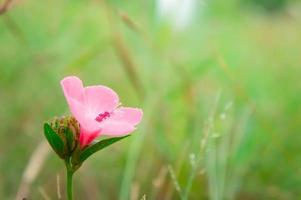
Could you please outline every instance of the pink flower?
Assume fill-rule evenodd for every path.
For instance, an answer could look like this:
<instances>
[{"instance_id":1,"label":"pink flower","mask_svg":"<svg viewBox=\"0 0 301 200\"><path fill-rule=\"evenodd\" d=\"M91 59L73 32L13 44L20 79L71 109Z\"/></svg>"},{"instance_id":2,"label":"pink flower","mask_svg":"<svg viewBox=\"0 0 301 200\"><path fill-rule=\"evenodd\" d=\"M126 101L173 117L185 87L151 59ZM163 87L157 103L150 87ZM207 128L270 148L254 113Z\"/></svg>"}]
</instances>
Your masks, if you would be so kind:
<instances>
[{"instance_id":1,"label":"pink flower","mask_svg":"<svg viewBox=\"0 0 301 200\"><path fill-rule=\"evenodd\" d=\"M118 95L111 89L103 85L83 87L82 81L78 77L70 76L71 77L66 77L61 81L61 85L72 115L76 118L80 125L80 140L81 148L83 148L89 144L100 135L115 136L121 136L126 135L135 130L135 126L141 121L143 114L141 109L126 107L118 107L120 104Z\"/></svg>"}]
</instances>

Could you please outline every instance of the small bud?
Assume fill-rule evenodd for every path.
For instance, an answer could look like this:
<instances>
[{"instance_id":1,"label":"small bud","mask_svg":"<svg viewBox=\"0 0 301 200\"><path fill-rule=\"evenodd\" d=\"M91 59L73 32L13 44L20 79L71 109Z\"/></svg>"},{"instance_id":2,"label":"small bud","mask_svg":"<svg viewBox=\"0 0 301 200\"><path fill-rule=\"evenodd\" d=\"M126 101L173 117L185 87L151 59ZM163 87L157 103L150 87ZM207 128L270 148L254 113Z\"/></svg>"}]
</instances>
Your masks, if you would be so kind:
<instances>
[{"instance_id":1,"label":"small bud","mask_svg":"<svg viewBox=\"0 0 301 200\"><path fill-rule=\"evenodd\" d=\"M65 158L72 156L72 154L75 150L79 144L79 140L80 128L79 124L75 118L71 116L62 116L64 117L54 118L50 124L50 125L53 130L62 140L64 144L64 150L63 155L60 155L60 157Z\"/></svg>"}]
</instances>

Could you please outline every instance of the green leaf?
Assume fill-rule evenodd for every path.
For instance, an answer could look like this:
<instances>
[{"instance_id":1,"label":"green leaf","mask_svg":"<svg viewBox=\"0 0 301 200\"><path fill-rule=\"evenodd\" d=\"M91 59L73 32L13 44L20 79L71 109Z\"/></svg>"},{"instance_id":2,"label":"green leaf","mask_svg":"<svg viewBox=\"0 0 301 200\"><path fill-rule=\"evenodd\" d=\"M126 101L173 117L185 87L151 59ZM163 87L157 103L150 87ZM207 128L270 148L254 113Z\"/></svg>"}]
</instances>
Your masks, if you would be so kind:
<instances>
[{"instance_id":1,"label":"green leaf","mask_svg":"<svg viewBox=\"0 0 301 200\"><path fill-rule=\"evenodd\" d=\"M100 141L88 147L81 152L80 157L80 162L82 163L84 161L93 154L98 151L111 145L116 142L121 140L129 136L130 135L125 135L127 136L111 138Z\"/></svg>"},{"instance_id":2,"label":"green leaf","mask_svg":"<svg viewBox=\"0 0 301 200\"><path fill-rule=\"evenodd\" d=\"M48 123L45 123L44 126L44 132L45 136L48 141L50 145L57 154L62 158L63 158L64 150L64 144L61 138L56 134Z\"/></svg>"}]
</instances>

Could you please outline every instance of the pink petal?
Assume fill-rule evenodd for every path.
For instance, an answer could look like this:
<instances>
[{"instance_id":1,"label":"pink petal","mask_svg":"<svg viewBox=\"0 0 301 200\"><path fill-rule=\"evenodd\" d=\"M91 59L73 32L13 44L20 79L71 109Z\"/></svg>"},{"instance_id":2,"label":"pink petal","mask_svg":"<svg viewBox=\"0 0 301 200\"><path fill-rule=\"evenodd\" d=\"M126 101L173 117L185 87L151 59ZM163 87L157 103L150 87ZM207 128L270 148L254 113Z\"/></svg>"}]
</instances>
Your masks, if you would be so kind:
<instances>
[{"instance_id":1,"label":"pink petal","mask_svg":"<svg viewBox=\"0 0 301 200\"><path fill-rule=\"evenodd\" d=\"M80 142L81 148L83 148L88 145L92 142L93 142L94 139L98 137L100 132L98 131L92 132L88 131L81 127Z\"/></svg>"},{"instance_id":2,"label":"pink petal","mask_svg":"<svg viewBox=\"0 0 301 200\"><path fill-rule=\"evenodd\" d=\"M117 136L126 135L135 130L135 127L132 125L128 123L124 122L115 121L111 120L107 120L101 123L101 135L113 136Z\"/></svg>"},{"instance_id":3,"label":"pink petal","mask_svg":"<svg viewBox=\"0 0 301 200\"><path fill-rule=\"evenodd\" d=\"M74 99L80 102L84 101L83 100L83 86L82 82L78 77L74 76L68 76L70 77L66 77L61 81L61 85L68 103L70 98Z\"/></svg>"},{"instance_id":4,"label":"pink petal","mask_svg":"<svg viewBox=\"0 0 301 200\"><path fill-rule=\"evenodd\" d=\"M72 114L77 120L80 124L85 124L86 120L85 115L85 109L83 105L78 101L74 99L70 98L68 102L70 110Z\"/></svg>"},{"instance_id":5,"label":"pink petal","mask_svg":"<svg viewBox=\"0 0 301 200\"><path fill-rule=\"evenodd\" d=\"M90 118L87 114L84 106L77 101L73 99L70 99L69 102L70 109L72 114L80 124L81 127L85 130L85 134L92 133L96 132L100 130L100 125L94 118Z\"/></svg>"},{"instance_id":6,"label":"pink petal","mask_svg":"<svg viewBox=\"0 0 301 200\"><path fill-rule=\"evenodd\" d=\"M83 95L84 89L82 83L82 81L78 78L74 76L70 76L63 79L61 82L62 87L72 115L76 118L80 125L84 127L88 130L94 131L98 129L99 129L99 125L96 121L95 123L94 117L89 118L88 114L86 113L88 112L86 107L83 103Z\"/></svg>"},{"instance_id":7,"label":"pink petal","mask_svg":"<svg viewBox=\"0 0 301 200\"><path fill-rule=\"evenodd\" d=\"M110 112L114 110L118 105L119 101L119 98L117 94L111 89L105 86L91 86L84 88L84 94L85 108L87 113L94 119L100 114L106 112Z\"/></svg>"},{"instance_id":8,"label":"pink petal","mask_svg":"<svg viewBox=\"0 0 301 200\"><path fill-rule=\"evenodd\" d=\"M115 110L110 118L112 120L118 121L125 122L132 124L134 126L138 124L141 121L143 114L142 110L137 108L124 107L120 107Z\"/></svg>"}]
</instances>

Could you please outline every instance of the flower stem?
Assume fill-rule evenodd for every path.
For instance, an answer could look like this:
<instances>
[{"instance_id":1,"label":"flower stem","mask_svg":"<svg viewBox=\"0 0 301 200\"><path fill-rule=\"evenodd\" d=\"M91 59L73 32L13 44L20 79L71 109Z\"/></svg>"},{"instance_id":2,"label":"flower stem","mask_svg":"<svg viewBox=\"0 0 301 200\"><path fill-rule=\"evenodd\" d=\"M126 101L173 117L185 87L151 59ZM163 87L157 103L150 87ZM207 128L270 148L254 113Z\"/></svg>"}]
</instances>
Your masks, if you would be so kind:
<instances>
[{"instance_id":1,"label":"flower stem","mask_svg":"<svg viewBox=\"0 0 301 200\"><path fill-rule=\"evenodd\" d=\"M73 200L73 175L74 171L71 166L69 162L68 161L64 162L66 163L66 167L67 179L67 200Z\"/></svg>"}]
</instances>

